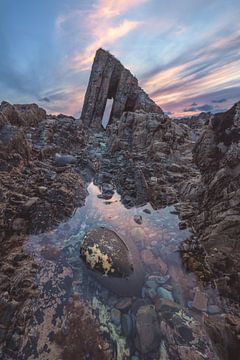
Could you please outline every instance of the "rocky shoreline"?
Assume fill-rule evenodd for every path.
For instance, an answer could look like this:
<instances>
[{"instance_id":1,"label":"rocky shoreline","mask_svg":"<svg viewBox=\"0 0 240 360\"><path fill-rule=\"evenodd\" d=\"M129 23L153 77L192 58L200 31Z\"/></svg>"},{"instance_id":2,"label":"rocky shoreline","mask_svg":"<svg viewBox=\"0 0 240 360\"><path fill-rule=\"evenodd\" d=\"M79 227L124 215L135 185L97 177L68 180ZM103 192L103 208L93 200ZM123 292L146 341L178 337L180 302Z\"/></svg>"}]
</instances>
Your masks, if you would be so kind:
<instances>
[{"instance_id":1,"label":"rocky shoreline","mask_svg":"<svg viewBox=\"0 0 240 360\"><path fill-rule=\"evenodd\" d=\"M88 88L81 121L65 115L51 116L36 105L12 105L3 101L0 107L0 226L1 258L0 338L2 359L63 359L85 358L96 359L176 359L176 353L178 359L234 359L239 349L240 326L239 299L240 213L239 209L240 197L239 189L240 181L239 159L240 155L240 102L227 112L215 115L203 114L191 119L170 119L139 87L136 79L110 54L101 50L96 55ZM95 301L95 309L86 301L70 292L70 284L77 284L74 269L64 252L66 248L54 246L52 236L60 240L74 235L67 227L67 221L86 203L87 187L92 180L101 191L97 196L107 207L111 205L116 190L124 207L130 210L150 204L153 211L173 204L181 220L179 228L192 228L192 233L178 248L186 271L195 274L196 288L190 304L183 303L174 293L170 280L182 281L163 260L156 239L142 246L146 213L136 214L134 240L140 248L141 262L149 269L159 275L146 276L142 299L125 297L120 301L113 296L110 309L101 291ZM127 347L131 335L135 340L129 344L130 353L120 357L100 324L106 313L110 314L112 334L116 334L113 325L123 333L122 348ZM216 303L206 302L206 289L210 284L217 288L223 308L221 315ZM101 127L102 116L106 102L109 97L114 97L114 106L106 131ZM40 236L43 245L40 258L37 250L31 253L25 246L31 236ZM58 311L59 320L52 324L48 319L56 317L54 311ZM105 312L101 314L98 301L106 305ZM74 332L72 343L67 335L72 328ZM49 296L48 281L55 291ZM66 222L63 234L58 229ZM38 307L47 311L38 313ZM83 339L81 347L78 341L79 337ZM166 247L171 239L166 237ZM36 339L45 339L45 344Z\"/></svg>"}]
</instances>

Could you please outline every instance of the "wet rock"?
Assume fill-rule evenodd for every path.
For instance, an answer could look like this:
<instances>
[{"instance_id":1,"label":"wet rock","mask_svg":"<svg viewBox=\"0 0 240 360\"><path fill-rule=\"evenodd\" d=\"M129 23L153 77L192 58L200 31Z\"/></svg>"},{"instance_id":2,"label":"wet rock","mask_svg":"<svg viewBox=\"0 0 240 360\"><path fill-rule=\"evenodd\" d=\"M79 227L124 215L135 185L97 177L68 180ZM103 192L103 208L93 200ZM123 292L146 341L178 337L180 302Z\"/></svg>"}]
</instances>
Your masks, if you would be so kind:
<instances>
[{"instance_id":1,"label":"wet rock","mask_svg":"<svg viewBox=\"0 0 240 360\"><path fill-rule=\"evenodd\" d=\"M182 308L181 307L180 305L176 303L171 300L164 298L156 298L154 301L155 308L157 312L169 311L172 312L177 311Z\"/></svg>"},{"instance_id":2,"label":"wet rock","mask_svg":"<svg viewBox=\"0 0 240 360\"><path fill-rule=\"evenodd\" d=\"M140 358L136 355L135 355L131 357L131 360L140 360Z\"/></svg>"},{"instance_id":3,"label":"wet rock","mask_svg":"<svg viewBox=\"0 0 240 360\"><path fill-rule=\"evenodd\" d=\"M156 288L158 285L157 279L156 281L152 279L151 280L147 280L145 284L147 287L152 288Z\"/></svg>"},{"instance_id":4,"label":"wet rock","mask_svg":"<svg viewBox=\"0 0 240 360\"><path fill-rule=\"evenodd\" d=\"M140 215L136 215L134 216L134 220L137 224L141 225L142 223L142 216Z\"/></svg>"},{"instance_id":5,"label":"wet rock","mask_svg":"<svg viewBox=\"0 0 240 360\"><path fill-rule=\"evenodd\" d=\"M148 277L148 281L153 281L157 283L158 285L162 285L169 281L170 277L171 276L167 274L167 275L162 276L158 275L152 275Z\"/></svg>"},{"instance_id":6,"label":"wet rock","mask_svg":"<svg viewBox=\"0 0 240 360\"><path fill-rule=\"evenodd\" d=\"M121 312L117 309L113 308L111 311L111 318L112 322L116 325L120 325L121 321Z\"/></svg>"},{"instance_id":7,"label":"wet rock","mask_svg":"<svg viewBox=\"0 0 240 360\"><path fill-rule=\"evenodd\" d=\"M14 219L14 220L12 224L12 229L15 231L21 231L26 230L27 227L26 220L22 218L18 218Z\"/></svg>"},{"instance_id":8,"label":"wet rock","mask_svg":"<svg viewBox=\"0 0 240 360\"><path fill-rule=\"evenodd\" d=\"M61 167L65 166L69 164L73 164L77 162L77 158L75 156L71 155L66 155L56 154L54 160L54 162L56 166Z\"/></svg>"},{"instance_id":9,"label":"wet rock","mask_svg":"<svg viewBox=\"0 0 240 360\"><path fill-rule=\"evenodd\" d=\"M121 318L121 326L122 332L124 336L129 337L131 334L133 330L133 321L131 316L127 314L123 314Z\"/></svg>"},{"instance_id":10,"label":"wet rock","mask_svg":"<svg viewBox=\"0 0 240 360\"><path fill-rule=\"evenodd\" d=\"M113 231L103 227L97 228L91 231L84 236L82 244L80 250L81 257L92 270L98 271L105 275L116 277L126 277L130 275L133 271L133 265L130 252L124 241Z\"/></svg>"},{"instance_id":11,"label":"wet rock","mask_svg":"<svg viewBox=\"0 0 240 360\"><path fill-rule=\"evenodd\" d=\"M200 311L207 311L208 298L206 293L202 292L200 289L196 289L196 291L194 297L192 307Z\"/></svg>"},{"instance_id":12,"label":"wet rock","mask_svg":"<svg viewBox=\"0 0 240 360\"><path fill-rule=\"evenodd\" d=\"M164 275L166 275L168 268L167 264L159 257L155 257L152 251L148 249L145 249L141 251L141 255L142 259L145 264L158 270Z\"/></svg>"},{"instance_id":13,"label":"wet rock","mask_svg":"<svg viewBox=\"0 0 240 360\"><path fill-rule=\"evenodd\" d=\"M145 296L153 300L154 299L157 297L157 293L156 289L152 288L148 288L150 289L146 289L145 292Z\"/></svg>"},{"instance_id":14,"label":"wet rock","mask_svg":"<svg viewBox=\"0 0 240 360\"><path fill-rule=\"evenodd\" d=\"M138 298L140 299L135 300L133 304L132 303L132 308L131 308L134 315L136 315L136 314L140 307L150 305L152 304L150 300L148 299L144 299Z\"/></svg>"},{"instance_id":15,"label":"wet rock","mask_svg":"<svg viewBox=\"0 0 240 360\"><path fill-rule=\"evenodd\" d=\"M158 295L163 298L169 300L174 301L172 294L170 291L165 289L166 288L161 287L160 286L157 290Z\"/></svg>"},{"instance_id":16,"label":"wet rock","mask_svg":"<svg viewBox=\"0 0 240 360\"><path fill-rule=\"evenodd\" d=\"M221 311L221 309L216 305L208 305L207 310L207 312L211 315L219 314Z\"/></svg>"},{"instance_id":17,"label":"wet rock","mask_svg":"<svg viewBox=\"0 0 240 360\"><path fill-rule=\"evenodd\" d=\"M147 305L139 308L136 315L136 322L137 336L135 342L137 348L143 355L154 350L159 347L160 343L160 330L157 315L155 309L153 305Z\"/></svg>"},{"instance_id":18,"label":"wet rock","mask_svg":"<svg viewBox=\"0 0 240 360\"><path fill-rule=\"evenodd\" d=\"M179 221L179 229L182 230L186 229L187 227L187 225L185 221L181 221L180 223Z\"/></svg>"},{"instance_id":19,"label":"wet rock","mask_svg":"<svg viewBox=\"0 0 240 360\"><path fill-rule=\"evenodd\" d=\"M132 298L128 297L127 297L125 298L124 298L118 302L115 306L118 310L123 311L125 311L129 309L132 303Z\"/></svg>"},{"instance_id":20,"label":"wet rock","mask_svg":"<svg viewBox=\"0 0 240 360\"><path fill-rule=\"evenodd\" d=\"M148 209L144 209L143 211L148 214L151 214L151 211Z\"/></svg>"}]
</instances>

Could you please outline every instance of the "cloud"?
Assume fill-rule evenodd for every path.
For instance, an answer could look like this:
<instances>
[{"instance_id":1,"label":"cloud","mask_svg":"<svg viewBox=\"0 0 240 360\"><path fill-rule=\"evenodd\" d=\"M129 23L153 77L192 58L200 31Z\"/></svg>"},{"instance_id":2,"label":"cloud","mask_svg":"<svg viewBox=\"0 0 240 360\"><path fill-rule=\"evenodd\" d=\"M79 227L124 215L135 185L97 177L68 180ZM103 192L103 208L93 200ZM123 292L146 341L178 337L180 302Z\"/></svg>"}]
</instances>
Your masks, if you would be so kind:
<instances>
[{"instance_id":1,"label":"cloud","mask_svg":"<svg viewBox=\"0 0 240 360\"><path fill-rule=\"evenodd\" d=\"M220 99L216 100L217 99L213 100L212 99L212 103L222 103L227 101L227 99L225 98Z\"/></svg>"},{"instance_id":2,"label":"cloud","mask_svg":"<svg viewBox=\"0 0 240 360\"><path fill-rule=\"evenodd\" d=\"M41 102L47 102L48 103L52 101L47 97L44 97L38 100Z\"/></svg>"},{"instance_id":3,"label":"cloud","mask_svg":"<svg viewBox=\"0 0 240 360\"><path fill-rule=\"evenodd\" d=\"M132 31L143 25L144 21L132 20L127 18L127 12L131 9L140 5L150 0L133 0L129 1L115 0L98 0L97 4L87 11L75 10L66 15L60 15L56 20L55 26L58 33L64 30L64 26L68 23L75 24L75 36L81 36L83 32L89 37L86 46L68 59L68 66L71 70L80 71L85 71L90 69L96 50L102 47L109 48L119 39L125 36Z\"/></svg>"},{"instance_id":4,"label":"cloud","mask_svg":"<svg viewBox=\"0 0 240 360\"><path fill-rule=\"evenodd\" d=\"M188 56L184 53L178 56L158 72L159 68L151 72L152 75L147 79L144 75L143 87L149 92L151 96L157 103L170 111L175 108L178 103L180 112L180 104L188 102L192 99L198 102L199 97L206 93L213 93L221 89L225 89L234 88L240 84L240 74L239 70L240 66L240 29L237 29L233 34L225 33L225 37L222 32L212 34L209 38L207 43L200 45L196 48L190 49L187 51ZM185 110L197 111L192 105L190 109L185 106ZM201 111L210 111L204 109Z\"/></svg>"},{"instance_id":5,"label":"cloud","mask_svg":"<svg viewBox=\"0 0 240 360\"><path fill-rule=\"evenodd\" d=\"M210 112L214 110L214 106L207 104L203 104L205 105L197 106L193 106L189 108L184 109L183 111L186 112L197 112L201 111L206 112Z\"/></svg>"}]
</instances>

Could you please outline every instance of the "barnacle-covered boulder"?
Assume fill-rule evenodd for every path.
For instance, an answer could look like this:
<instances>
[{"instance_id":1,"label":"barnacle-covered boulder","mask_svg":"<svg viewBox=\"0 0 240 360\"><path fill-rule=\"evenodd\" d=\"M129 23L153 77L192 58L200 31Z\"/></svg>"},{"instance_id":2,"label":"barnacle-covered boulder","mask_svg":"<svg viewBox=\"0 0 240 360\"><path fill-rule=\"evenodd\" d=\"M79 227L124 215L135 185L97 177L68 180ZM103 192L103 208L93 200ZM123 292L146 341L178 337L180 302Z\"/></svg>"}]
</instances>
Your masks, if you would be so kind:
<instances>
[{"instance_id":1,"label":"barnacle-covered boulder","mask_svg":"<svg viewBox=\"0 0 240 360\"><path fill-rule=\"evenodd\" d=\"M99 227L89 232L84 236L80 251L81 258L83 259L90 269L95 270L105 275L122 278L130 276L133 272L133 263L131 255L129 250L127 246L123 240L113 231L103 227Z\"/></svg>"}]
</instances>

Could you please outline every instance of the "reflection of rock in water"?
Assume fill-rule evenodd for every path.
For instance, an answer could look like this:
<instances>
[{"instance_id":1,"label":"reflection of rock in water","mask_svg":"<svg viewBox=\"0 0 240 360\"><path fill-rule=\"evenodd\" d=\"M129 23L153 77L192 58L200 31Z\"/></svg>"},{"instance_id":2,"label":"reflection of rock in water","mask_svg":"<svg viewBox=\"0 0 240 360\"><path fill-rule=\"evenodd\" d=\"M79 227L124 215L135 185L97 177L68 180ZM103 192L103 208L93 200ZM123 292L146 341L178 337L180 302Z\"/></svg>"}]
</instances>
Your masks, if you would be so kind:
<instances>
[{"instance_id":1,"label":"reflection of rock in water","mask_svg":"<svg viewBox=\"0 0 240 360\"><path fill-rule=\"evenodd\" d=\"M134 245L128 242L128 245L113 231L103 227L99 227L87 233L84 238L80 250L80 254L82 258L91 270L91 273L105 286L109 288L113 291L121 295L132 295L138 293L143 283L143 273L139 259L137 255L137 250Z\"/></svg>"}]
</instances>

